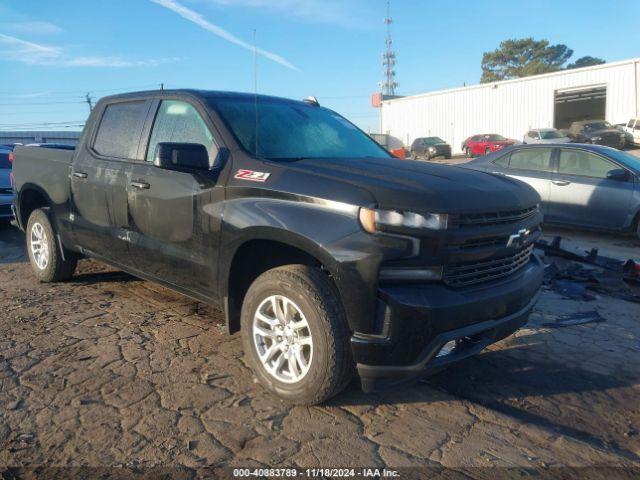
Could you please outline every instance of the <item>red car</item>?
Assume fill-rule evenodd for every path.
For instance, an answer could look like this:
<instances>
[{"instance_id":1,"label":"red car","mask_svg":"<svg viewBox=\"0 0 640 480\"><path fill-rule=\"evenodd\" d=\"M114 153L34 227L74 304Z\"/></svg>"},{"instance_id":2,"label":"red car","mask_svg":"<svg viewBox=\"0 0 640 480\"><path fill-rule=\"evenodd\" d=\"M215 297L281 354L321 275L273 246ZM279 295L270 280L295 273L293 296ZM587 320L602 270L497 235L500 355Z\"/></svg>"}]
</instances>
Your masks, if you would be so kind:
<instances>
[{"instance_id":1,"label":"red car","mask_svg":"<svg viewBox=\"0 0 640 480\"><path fill-rule=\"evenodd\" d=\"M487 154L504 148L511 145L515 144L515 141L496 134L482 134L480 135L475 135L465 140L462 145L462 149L465 153L466 157L470 158L474 156Z\"/></svg>"}]
</instances>

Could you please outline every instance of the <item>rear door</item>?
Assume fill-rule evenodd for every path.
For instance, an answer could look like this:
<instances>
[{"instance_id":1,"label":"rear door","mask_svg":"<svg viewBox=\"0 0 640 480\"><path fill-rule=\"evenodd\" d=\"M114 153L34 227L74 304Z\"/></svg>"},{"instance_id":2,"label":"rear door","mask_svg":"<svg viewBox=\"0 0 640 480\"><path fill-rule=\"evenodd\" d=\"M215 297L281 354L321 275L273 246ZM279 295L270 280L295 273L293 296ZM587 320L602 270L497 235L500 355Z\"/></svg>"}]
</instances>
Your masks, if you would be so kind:
<instances>
[{"instance_id":1,"label":"rear door","mask_svg":"<svg viewBox=\"0 0 640 480\"><path fill-rule=\"evenodd\" d=\"M536 190L541 198L541 209L545 216L548 212L548 206L550 182L552 153L554 149L545 147L527 147L514 149L509 156L508 167L508 176L522 181L528 184Z\"/></svg>"},{"instance_id":2,"label":"rear door","mask_svg":"<svg viewBox=\"0 0 640 480\"><path fill-rule=\"evenodd\" d=\"M586 150L560 148L558 157L556 171L552 176L550 188L550 199L549 220L560 223L607 229L619 229L623 227L627 218L634 187L633 180L623 181L607 179L607 172L621 167L610 160Z\"/></svg>"},{"instance_id":3,"label":"rear door","mask_svg":"<svg viewBox=\"0 0 640 480\"><path fill-rule=\"evenodd\" d=\"M72 233L77 244L96 255L121 264L127 253L126 231L128 223L127 198L127 174L136 158L141 136L142 128L151 104L149 100L136 100L118 101L101 107L100 118L86 145L79 149L73 161L71 175L71 210L70 219Z\"/></svg>"},{"instance_id":4,"label":"rear door","mask_svg":"<svg viewBox=\"0 0 640 480\"><path fill-rule=\"evenodd\" d=\"M218 183L221 165L217 165L219 138L214 137L215 130L205 110L196 103L177 99L166 99L155 103L143 136L150 139L142 144L140 154L145 160L134 165L128 176L127 193L129 209L130 265L139 271L182 289L211 297L216 287L217 257L221 216L221 203L224 198L224 189ZM157 168L153 163L156 146L161 142L195 143L205 145L208 150L212 169L208 171L182 171Z\"/></svg>"}]
</instances>

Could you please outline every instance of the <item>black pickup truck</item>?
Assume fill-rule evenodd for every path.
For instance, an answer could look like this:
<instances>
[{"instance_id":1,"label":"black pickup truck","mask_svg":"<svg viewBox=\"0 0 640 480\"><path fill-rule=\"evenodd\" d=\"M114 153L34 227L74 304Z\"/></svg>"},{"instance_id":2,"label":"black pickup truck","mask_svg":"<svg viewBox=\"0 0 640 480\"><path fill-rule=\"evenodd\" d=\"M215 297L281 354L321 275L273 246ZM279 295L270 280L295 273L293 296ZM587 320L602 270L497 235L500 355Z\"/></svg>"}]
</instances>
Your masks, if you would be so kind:
<instances>
[{"instance_id":1,"label":"black pickup truck","mask_svg":"<svg viewBox=\"0 0 640 480\"><path fill-rule=\"evenodd\" d=\"M25 232L29 258L37 279L47 282L69 279L79 258L91 257L204 302L221 305L230 334L241 330L245 352L263 386L294 403L317 404L342 390L357 370L365 391L387 387L431 373L477 353L525 324L536 300L542 280L542 264L532 252L542 220L536 191L514 179L466 169L394 158L345 118L309 99L302 101L235 93L181 90L116 95L102 99L93 111L75 151L16 147L14 164L16 220Z\"/></svg>"}]
</instances>

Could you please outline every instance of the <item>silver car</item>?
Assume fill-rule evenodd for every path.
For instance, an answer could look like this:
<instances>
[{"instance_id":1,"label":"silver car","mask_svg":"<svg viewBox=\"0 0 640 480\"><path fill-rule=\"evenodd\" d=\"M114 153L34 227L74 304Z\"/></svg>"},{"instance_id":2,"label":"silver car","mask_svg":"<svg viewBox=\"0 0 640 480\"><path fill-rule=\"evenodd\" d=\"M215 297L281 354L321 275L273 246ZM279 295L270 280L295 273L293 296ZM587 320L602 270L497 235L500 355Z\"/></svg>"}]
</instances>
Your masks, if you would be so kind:
<instances>
[{"instance_id":1,"label":"silver car","mask_svg":"<svg viewBox=\"0 0 640 480\"><path fill-rule=\"evenodd\" d=\"M537 129L533 129L524 134L523 143L528 144L538 144L561 143L567 143L572 142L570 138L554 128L541 128Z\"/></svg>"},{"instance_id":2,"label":"silver car","mask_svg":"<svg viewBox=\"0 0 640 480\"><path fill-rule=\"evenodd\" d=\"M9 156L12 152L7 149L0 149L0 222L4 222L13 219L13 214L11 208L14 196L10 178L12 167L11 163L9 160Z\"/></svg>"},{"instance_id":3,"label":"silver car","mask_svg":"<svg viewBox=\"0 0 640 480\"><path fill-rule=\"evenodd\" d=\"M571 143L567 144L527 145L514 146L479 158L461 166L507 176L523 181L533 187L541 196L541 207L546 223L614 232L634 232L640 239L640 158L607 146Z\"/></svg>"}]
</instances>

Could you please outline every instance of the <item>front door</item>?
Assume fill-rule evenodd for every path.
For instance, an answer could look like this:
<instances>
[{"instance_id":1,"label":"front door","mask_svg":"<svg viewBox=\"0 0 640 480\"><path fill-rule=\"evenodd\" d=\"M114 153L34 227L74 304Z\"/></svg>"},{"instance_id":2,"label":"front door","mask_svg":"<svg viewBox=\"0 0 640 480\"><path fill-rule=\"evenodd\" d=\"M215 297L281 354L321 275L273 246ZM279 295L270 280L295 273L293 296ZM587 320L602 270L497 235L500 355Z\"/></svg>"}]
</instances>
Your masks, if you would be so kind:
<instances>
[{"instance_id":1,"label":"front door","mask_svg":"<svg viewBox=\"0 0 640 480\"><path fill-rule=\"evenodd\" d=\"M628 216L630 203L634 188L633 180L625 181L607 179L607 172L621 168L609 160L588 151L573 149L560 149L558 158L557 173L553 173L550 188L550 202L549 221L597 228L614 229L622 228Z\"/></svg>"},{"instance_id":2,"label":"front door","mask_svg":"<svg viewBox=\"0 0 640 480\"><path fill-rule=\"evenodd\" d=\"M224 193L222 188L216 188L220 170L215 164L218 148L211 131L194 105L178 100L163 100L160 104L155 117L145 155L146 161L134 165L130 171L127 188L131 250L130 265L141 272L185 290L207 296L213 296L216 287L217 257L221 216L220 208ZM181 171L158 168L153 163L156 146L162 142L194 143L205 145L209 151L212 171Z\"/></svg>"},{"instance_id":3,"label":"front door","mask_svg":"<svg viewBox=\"0 0 640 480\"><path fill-rule=\"evenodd\" d=\"M127 175L134 161L139 145L141 131L151 102L146 100L111 103L104 108L96 133L77 154L72 165L70 184L72 205L69 219L74 240L79 246L100 257L120 263L124 260L128 248L125 233L128 222L127 205Z\"/></svg>"}]
</instances>

